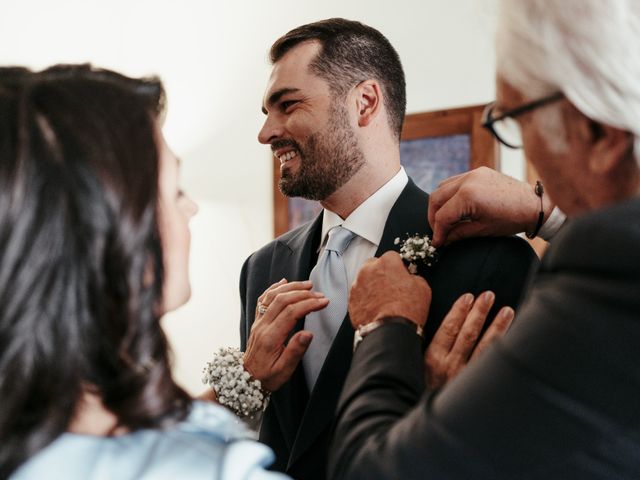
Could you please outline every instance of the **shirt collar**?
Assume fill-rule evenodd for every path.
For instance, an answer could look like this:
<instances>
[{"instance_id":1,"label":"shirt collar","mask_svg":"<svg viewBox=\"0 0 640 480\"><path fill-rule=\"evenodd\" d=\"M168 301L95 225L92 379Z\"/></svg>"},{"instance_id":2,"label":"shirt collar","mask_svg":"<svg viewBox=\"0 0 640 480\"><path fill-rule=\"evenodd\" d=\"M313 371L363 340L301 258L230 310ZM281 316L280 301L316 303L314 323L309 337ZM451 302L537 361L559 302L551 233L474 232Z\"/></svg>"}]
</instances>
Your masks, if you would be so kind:
<instances>
[{"instance_id":1,"label":"shirt collar","mask_svg":"<svg viewBox=\"0 0 640 480\"><path fill-rule=\"evenodd\" d=\"M341 225L378 247L381 239L386 221L390 211L408 182L408 177L403 167L400 167L399 172L362 203L344 220L337 214L326 209L323 210L322 234L321 247L325 243L328 231L335 226Z\"/></svg>"}]
</instances>

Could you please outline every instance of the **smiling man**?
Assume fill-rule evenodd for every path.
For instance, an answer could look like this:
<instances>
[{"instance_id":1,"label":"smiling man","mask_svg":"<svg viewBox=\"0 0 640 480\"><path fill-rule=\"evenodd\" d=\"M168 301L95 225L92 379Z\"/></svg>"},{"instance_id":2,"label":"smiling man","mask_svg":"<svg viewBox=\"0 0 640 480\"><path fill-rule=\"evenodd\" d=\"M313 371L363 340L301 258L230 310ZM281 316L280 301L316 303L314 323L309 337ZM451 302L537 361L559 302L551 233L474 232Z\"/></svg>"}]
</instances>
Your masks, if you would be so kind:
<instances>
[{"instance_id":1,"label":"smiling man","mask_svg":"<svg viewBox=\"0 0 640 480\"><path fill-rule=\"evenodd\" d=\"M258 137L261 143L270 144L274 155L281 161L281 178L279 186L283 194L294 197L299 196L316 200L325 200L353 178L366 163L363 153L353 135L346 106L333 100L329 86L323 79L308 71L307 67L319 53L320 44L315 41L300 47L296 55L291 55L290 61L275 64L268 90L268 96L262 111L269 117ZM381 171L378 175L378 183L384 183L387 172ZM302 79L305 89L282 86L300 84Z\"/></svg>"},{"instance_id":2,"label":"smiling man","mask_svg":"<svg viewBox=\"0 0 640 480\"><path fill-rule=\"evenodd\" d=\"M328 445L336 404L351 361L354 334L346 309L348 290L363 262L394 248L394 240L409 233L432 234L427 221L428 196L409 179L400 164L399 144L406 104L404 73L397 53L380 32L359 22L331 19L298 27L277 40L270 50L273 67L261 107L266 116L258 141L270 146L281 165L280 189L285 195L319 200L325 209L315 220L283 235L253 254L244 264L240 282L242 304L241 335L245 369L273 394L261 422L260 439L272 447L277 455L276 467L299 479L325 479ZM528 270L534 257L526 243L516 238L468 240L442 249L436 266L419 271L433 286L433 299L424 335L427 346L454 301L467 291L476 296L489 289L495 293L479 297L484 309L496 312L504 305L516 308ZM503 329L510 322L514 311L506 308L500 321ZM422 392L425 383L417 383L415 389Z\"/></svg>"}]
</instances>

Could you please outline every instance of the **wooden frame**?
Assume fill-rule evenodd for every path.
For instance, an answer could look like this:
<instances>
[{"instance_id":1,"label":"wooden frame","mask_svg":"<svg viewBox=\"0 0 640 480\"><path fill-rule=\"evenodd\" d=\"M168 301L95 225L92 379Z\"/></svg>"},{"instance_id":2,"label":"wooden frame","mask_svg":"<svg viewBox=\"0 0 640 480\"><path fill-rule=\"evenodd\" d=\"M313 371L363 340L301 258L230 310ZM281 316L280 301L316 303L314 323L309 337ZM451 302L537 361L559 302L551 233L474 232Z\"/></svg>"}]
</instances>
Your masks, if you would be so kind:
<instances>
[{"instance_id":1,"label":"wooden frame","mask_svg":"<svg viewBox=\"0 0 640 480\"><path fill-rule=\"evenodd\" d=\"M499 148L492 134L481 125L481 121L484 105L466 107L412 114L406 115L401 140L405 141L423 138L438 137L465 134L470 135L470 170L484 165L493 168L499 168Z\"/></svg>"},{"instance_id":2,"label":"wooden frame","mask_svg":"<svg viewBox=\"0 0 640 480\"><path fill-rule=\"evenodd\" d=\"M483 165L498 169L499 163L499 149L497 143L489 132L481 126L481 120L484 104L466 107L411 114L406 116L401 137L401 143L415 140L462 135L468 135L468 148L469 152L468 169L473 169ZM273 165L274 235L278 236L296 225L289 225L289 199L282 195L278 188L280 166L278 160L274 158Z\"/></svg>"}]
</instances>

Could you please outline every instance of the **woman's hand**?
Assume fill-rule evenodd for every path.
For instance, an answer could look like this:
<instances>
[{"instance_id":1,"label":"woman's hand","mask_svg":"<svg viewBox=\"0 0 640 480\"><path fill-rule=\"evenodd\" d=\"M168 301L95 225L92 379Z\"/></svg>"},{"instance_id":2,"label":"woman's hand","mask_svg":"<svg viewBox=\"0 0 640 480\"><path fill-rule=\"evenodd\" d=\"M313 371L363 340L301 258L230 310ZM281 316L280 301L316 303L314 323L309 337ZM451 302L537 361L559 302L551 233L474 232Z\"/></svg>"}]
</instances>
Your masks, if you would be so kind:
<instances>
[{"instance_id":1,"label":"woman's hand","mask_svg":"<svg viewBox=\"0 0 640 480\"><path fill-rule=\"evenodd\" d=\"M289 335L298 320L309 313L326 307L329 301L323 294L311 291L312 285L310 281L288 282L284 279L269 287L259 298L244 358L244 367L255 379L260 380L263 388L269 391L278 390L292 375L312 340L312 333L304 330L297 332L286 342Z\"/></svg>"}]
</instances>

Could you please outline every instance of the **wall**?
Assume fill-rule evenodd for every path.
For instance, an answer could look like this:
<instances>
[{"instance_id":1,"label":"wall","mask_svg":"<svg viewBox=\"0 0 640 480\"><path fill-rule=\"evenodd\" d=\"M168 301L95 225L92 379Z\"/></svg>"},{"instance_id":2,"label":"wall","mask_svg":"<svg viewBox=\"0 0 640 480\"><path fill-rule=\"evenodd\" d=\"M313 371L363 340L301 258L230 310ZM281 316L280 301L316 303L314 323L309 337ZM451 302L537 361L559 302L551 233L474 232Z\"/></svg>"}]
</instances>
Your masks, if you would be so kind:
<instances>
[{"instance_id":1,"label":"wall","mask_svg":"<svg viewBox=\"0 0 640 480\"><path fill-rule=\"evenodd\" d=\"M180 383L195 394L203 389L200 380L202 366L217 346L238 344L239 302L237 288L240 267L248 254L272 238L272 176L270 151L255 140L263 119L260 110L262 95L270 69L267 60L267 49L278 36L303 23L334 16L361 20L381 30L398 50L405 66L408 88L408 112L413 112L488 102L494 97L492 34L495 0L401 0L393 2L378 0L326 0L311 3L298 0L204 1L112 0L108 2L94 0L22 1L5 2L0 20L0 64L20 64L38 68L60 62L89 62L135 75L156 73L164 80L170 102L164 135L183 161L182 185L200 205L200 213L192 222L193 239L191 268L193 291L191 302L162 321L175 351L175 373ZM503 162L510 174L521 177L522 163L518 157Z\"/></svg>"}]
</instances>

